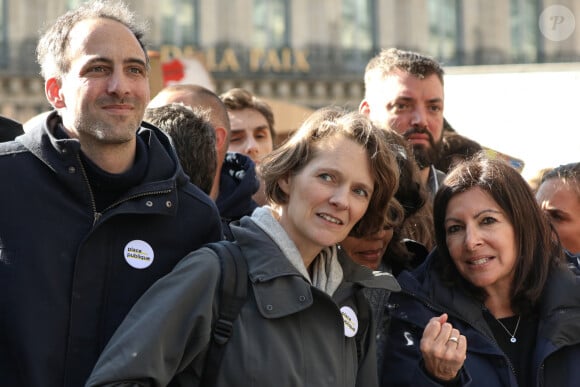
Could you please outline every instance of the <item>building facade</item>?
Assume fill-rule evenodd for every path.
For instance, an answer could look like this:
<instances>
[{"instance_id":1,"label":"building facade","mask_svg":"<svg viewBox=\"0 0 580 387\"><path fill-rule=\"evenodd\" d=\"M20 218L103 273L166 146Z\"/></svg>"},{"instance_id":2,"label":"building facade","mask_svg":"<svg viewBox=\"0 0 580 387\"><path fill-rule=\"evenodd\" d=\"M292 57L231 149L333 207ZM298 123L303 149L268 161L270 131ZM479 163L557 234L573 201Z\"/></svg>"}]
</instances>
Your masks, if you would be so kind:
<instances>
[{"instance_id":1,"label":"building facade","mask_svg":"<svg viewBox=\"0 0 580 387\"><path fill-rule=\"evenodd\" d=\"M432 55L443 62L449 73L464 66L573 62L580 61L580 28L575 28L573 15L580 15L580 0L125 0L149 26L148 45L161 65L157 70L163 82L188 81L188 72L200 65L211 75L214 91L220 93L232 87L244 87L263 97L280 99L314 108L330 104L356 107L364 94L363 75L366 62L382 48L393 47L415 50ZM39 29L70 8L78 5L81 0L0 0L0 114L22 121L50 108L44 96L44 88L35 59L35 49ZM552 32L565 27L568 35L563 40ZM553 7L566 13L547 14Z\"/></svg>"}]
</instances>

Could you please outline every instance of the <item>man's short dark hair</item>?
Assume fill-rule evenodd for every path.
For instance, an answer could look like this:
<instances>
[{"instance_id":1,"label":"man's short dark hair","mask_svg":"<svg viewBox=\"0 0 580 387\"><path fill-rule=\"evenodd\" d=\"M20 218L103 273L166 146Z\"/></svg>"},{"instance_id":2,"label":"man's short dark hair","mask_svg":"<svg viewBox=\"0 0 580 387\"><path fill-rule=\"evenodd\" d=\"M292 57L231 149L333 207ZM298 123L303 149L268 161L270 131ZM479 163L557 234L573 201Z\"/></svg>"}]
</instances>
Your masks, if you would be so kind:
<instances>
[{"instance_id":1,"label":"man's short dark hair","mask_svg":"<svg viewBox=\"0 0 580 387\"><path fill-rule=\"evenodd\" d=\"M398 69L411 74L421 79L425 78L433 74L436 75L443 85L444 70L438 61L431 57L412 51L407 51L393 48L384 49L377 55L370 60L366 66L364 78L366 88L378 78L383 78L388 74Z\"/></svg>"},{"instance_id":2,"label":"man's short dark hair","mask_svg":"<svg viewBox=\"0 0 580 387\"><path fill-rule=\"evenodd\" d=\"M178 155L181 164L186 174L190 177L190 181L208 194L211 190L217 166L216 139L214 128L209 121L209 111L193 108L177 103L173 103L159 107L146 109L144 120L158 127L169 135Z\"/></svg>"}]
</instances>

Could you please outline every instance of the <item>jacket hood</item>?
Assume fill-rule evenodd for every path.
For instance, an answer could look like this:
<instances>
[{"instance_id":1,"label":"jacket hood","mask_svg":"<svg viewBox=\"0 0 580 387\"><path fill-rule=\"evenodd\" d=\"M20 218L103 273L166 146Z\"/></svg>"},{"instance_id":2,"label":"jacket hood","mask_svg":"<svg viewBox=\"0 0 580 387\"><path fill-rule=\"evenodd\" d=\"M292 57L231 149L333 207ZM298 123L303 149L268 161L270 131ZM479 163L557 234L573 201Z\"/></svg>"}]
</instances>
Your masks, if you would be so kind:
<instances>
[{"instance_id":1,"label":"jacket hood","mask_svg":"<svg viewBox=\"0 0 580 387\"><path fill-rule=\"evenodd\" d=\"M54 136L54 131L57 125L61 124L62 120L57 111L52 111L44 120L31 127L17 140L39 159L56 172L60 172L66 163L66 159L72 154L79 154L81 147L79 140L74 138L61 139ZM155 163L154 167L150 168L145 180L158 182L175 179L180 186L185 184L188 180L179 163L177 155L167 135L151 124L142 121L141 127L137 131L137 136L146 144L149 151L155 157L164 157L164 162Z\"/></svg>"},{"instance_id":2,"label":"jacket hood","mask_svg":"<svg viewBox=\"0 0 580 387\"><path fill-rule=\"evenodd\" d=\"M580 319L580 285L579 278L568 269L563 267L556 267L550 271L546 285L540 300L540 315L545 317L548 322L543 327L543 335L551 341L556 346L564 345L570 343L570 337L576 338L580 337L580 324L577 323Z\"/></svg>"},{"instance_id":3,"label":"jacket hood","mask_svg":"<svg viewBox=\"0 0 580 387\"><path fill-rule=\"evenodd\" d=\"M228 152L222 165L219 192L216 202L221 217L230 220L237 220L244 216L251 214L258 205L252 198L259 188L259 181L256 174L254 162L248 157L239 153Z\"/></svg>"},{"instance_id":4,"label":"jacket hood","mask_svg":"<svg viewBox=\"0 0 580 387\"><path fill-rule=\"evenodd\" d=\"M279 256L281 253L275 242L271 244L260 242L269 236L247 216L240 220L239 225L232 224L231 228L237 242L241 246L248 261L249 271L249 276L252 282L266 281L281 276L301 276L297 270L288 259L272 259L272 257ZM339 250L338 259L343 271L344 281L358 284L364 287L386 289L395 292L400 291L399 283L390 273L374 272L366 267L354 263L343 251Z\"/></svg>"},{"instance_id":5,"label":"jacket hood","mask_svg":"<svg viewBox=\"0 0 580 387\"><path fill-rule=\"evenodd\" d=\"M45 119L28 128L24 134L18 137L15 142L22 146L54 172L56 178L80 200L88 203L92 202L92 195L83 173L71 173L71 172L83 170L80 154L81 144L77 138L59 138L54 135L56 127L63 121L56 111L52 111ZM179 164L177 156L167 136L162 131L147 123L143 123L143 127L138 128L137 135L147 149L149 160L155 160L155 162L150 162L141 184L129 189L121 199L155 193L161 193L166 194L165 199L177 204L177 187L183 187L189 185L194 189L198 189L192 185ZM176 205L169 208L163 208L163 213L174 213L178 210Z\"/></svg>"}]
</instances>

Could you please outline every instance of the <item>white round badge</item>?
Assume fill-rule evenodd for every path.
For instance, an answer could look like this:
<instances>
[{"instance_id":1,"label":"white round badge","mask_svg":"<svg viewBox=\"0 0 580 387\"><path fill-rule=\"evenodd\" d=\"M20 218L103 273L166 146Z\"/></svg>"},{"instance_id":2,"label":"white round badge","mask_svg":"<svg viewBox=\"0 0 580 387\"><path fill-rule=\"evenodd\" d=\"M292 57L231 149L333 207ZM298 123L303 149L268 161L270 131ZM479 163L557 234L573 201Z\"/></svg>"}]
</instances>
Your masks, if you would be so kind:
<instances>
[{"instance_id":1,"label":"white round badge","mask_svg":"<svg viewBox=\"0 0 580 387\"><path fill-rule=\"evenodd\" d=\"M340 310L343 318L344 326L344 333L346 337L354 337L358 330L358 319L353 309L347 306L343 306Z\"/></svg>"},{"instance_id":2,"label":"white round badge","mask_svg":"<svg viewBox=\"0 0 580 387\"><path fill-rule=\"evenodd\" d=\"M128 242L124 249L124 253L125 259L130 266L137 269L143 269L149 267L153 263L154 257L154 253L152 248L147 242L140 240L135 240Z\"/></svg>"}]
</instances>

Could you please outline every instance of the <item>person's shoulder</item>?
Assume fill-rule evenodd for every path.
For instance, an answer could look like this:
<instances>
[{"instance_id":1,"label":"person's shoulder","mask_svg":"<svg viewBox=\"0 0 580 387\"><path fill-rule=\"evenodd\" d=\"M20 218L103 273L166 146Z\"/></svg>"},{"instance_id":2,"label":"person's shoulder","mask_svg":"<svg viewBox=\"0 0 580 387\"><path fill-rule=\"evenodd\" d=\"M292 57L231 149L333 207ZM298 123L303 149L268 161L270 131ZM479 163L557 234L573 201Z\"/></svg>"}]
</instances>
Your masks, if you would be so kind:
<instances>
[{"instance_id":1,"label":"person's shoulder","mask_svg":"<svg viewBox=\"0 0 580 387\"><path fill-rule=\"evenodd\" d=\"M19 135L24 133L22 124L16 121L6 117L0 115L0 142L10 141Z\"/></svg>"},{"instance_id":2,"label":"person's shoulder","mask_svg":"<svg viewBox=\"0 0 580 387\"><path fill-rule=\"evenodd\" d=\"M177 265L176 265L174 270L193 270L197 271L199 269L212 277L219 275L221 266L217 251L210 247L211 243L206 243L195 250L189 253L181 259ZM215 243L224 243L222 242L212 242ZM203 265L203 268L199 267Z\"/></svg>"},{"instance_id":3,"label":"person's shoulder","mask_svg":"<svg viewBox=\"0 0 580 387\"><path fill-rule=\"evenodd\" d=\"M357 283L367 288L382 289L388 290L394 292L402 290L395 278L390 272L374 271L367 267L354 262L346 253L343 249L338 249L338 260L342 268L345 280L351 282Z\"/></svg>"},{"instance_id":4,"label":"person's shoulder","mask_svg":"<svg viewBox=\"0 0 580 387\"><path fill-rule=\"evenodd\" d=\"M14 140L10 140L6 141L0 142L0 157L7 156L12 156L17 153L29 152L28 151L28 150L21 142Z\"/></svg>"},{"instance_id":5,"label":"person's shoulder","mask_svg":"<svg viewBox=\"0 0 580 387\"><path fill-rule=\"evenodd\" d=\"M178 186L178 190L182 192L184 195L192 200L192 204L206 208L219 214L219 212L215 203L212 199L197 186L190 182L186 182L183 184Z\"/></svg>"}]
</instances>

